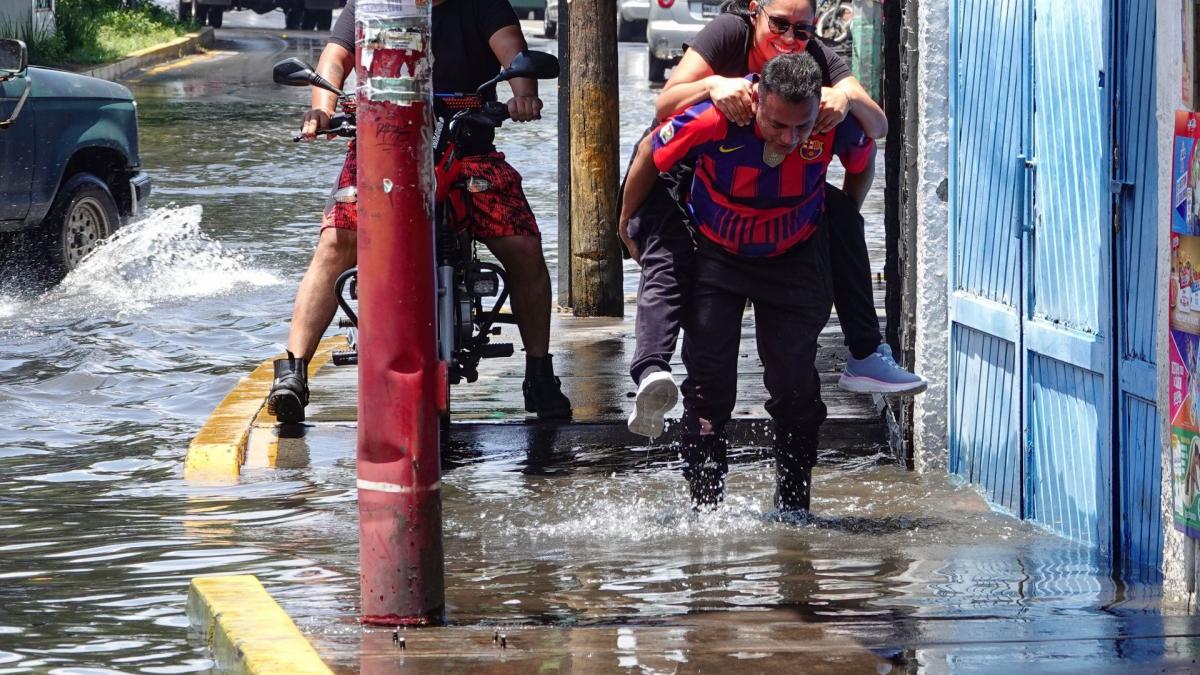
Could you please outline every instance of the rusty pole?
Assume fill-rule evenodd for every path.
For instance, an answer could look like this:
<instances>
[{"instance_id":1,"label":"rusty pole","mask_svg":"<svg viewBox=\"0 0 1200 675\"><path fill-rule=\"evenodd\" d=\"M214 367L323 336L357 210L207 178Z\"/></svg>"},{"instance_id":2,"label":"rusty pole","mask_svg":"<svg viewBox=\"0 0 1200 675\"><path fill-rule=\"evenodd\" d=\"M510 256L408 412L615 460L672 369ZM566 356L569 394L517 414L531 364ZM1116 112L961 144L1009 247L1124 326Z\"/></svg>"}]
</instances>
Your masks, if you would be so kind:
<instances>
[{"instance_id":1,"label":"rusty pole","mask_svg":"<svg viewBox=\"0 0 1200 675\"><path fill-rule=\"evenodd\" d=\"M431 4L426 0L359 0L356 10L358 105L358 280L360 331L357 479L359 509L362 618L365 623L396 625L440 624L444 617L444 568L441 525L439 431L439 412L447 407L446 364L437 359L436 342L433 201L434 187L431 139L432 65L430 49Z\"/></svg>"}]
</instances>

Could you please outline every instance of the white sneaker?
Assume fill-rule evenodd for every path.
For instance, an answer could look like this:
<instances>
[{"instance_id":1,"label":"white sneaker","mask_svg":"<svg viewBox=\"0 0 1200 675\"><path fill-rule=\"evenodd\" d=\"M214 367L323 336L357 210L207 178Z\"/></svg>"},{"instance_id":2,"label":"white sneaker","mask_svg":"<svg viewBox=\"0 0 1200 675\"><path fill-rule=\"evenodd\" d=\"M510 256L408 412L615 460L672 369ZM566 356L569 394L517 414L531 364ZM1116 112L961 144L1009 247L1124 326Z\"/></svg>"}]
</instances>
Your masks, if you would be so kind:
<instances>
[{"instance_id":1,"label":"white sneaker","mask_svg":"<svg viewBox=\"0 0 1200 675\"><path fill-rule=\"evenodd\" d=\"M627 426L632 433L657 439L664 432L664 415L675 406L679 396L679 390L670 372L656 371L644 377L640 383L635 397L635 408L628 418Z\"/></svg>"}]
</instances>

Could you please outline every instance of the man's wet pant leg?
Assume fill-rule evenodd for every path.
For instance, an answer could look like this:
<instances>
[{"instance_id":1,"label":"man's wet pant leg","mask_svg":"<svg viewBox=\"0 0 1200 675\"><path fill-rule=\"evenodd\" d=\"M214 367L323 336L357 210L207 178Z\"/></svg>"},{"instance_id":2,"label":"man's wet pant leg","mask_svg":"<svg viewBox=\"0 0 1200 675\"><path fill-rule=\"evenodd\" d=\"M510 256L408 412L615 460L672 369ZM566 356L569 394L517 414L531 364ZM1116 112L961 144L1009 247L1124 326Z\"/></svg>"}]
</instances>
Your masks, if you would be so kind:
<instances>
[{"instance_id":1,"label":"man's wet pant leg","mask_svg":"<svg viewBox=\"0 0 1200 675\"><path fill-rule=\"evenodd\" d=\"M864 359L871 355L883 341L874 300L869 255L865 244L864 220L853 200L841 190L827 183L823 224L829 235L829 254L833 278L833 298L846 343L854 359Z\"/></svg>"},{"instance_id":2,"label":"man's wet pant leg","mask_svg":"<svg viewBox=\"0 0 1200 675\"><path fill-rule=\"evenodd\" d=\"M817 339L829 317L832 302L826 243L820 232L812 240L775 259L744 259L718 252L704 252L696 257L695 275L685 328L683 358L688 374L683 383L684 411L681 455L685 463L685 476L700 475L699 467L718 453L722 479L725 471L724 445L705 438L721 439L736 402L738 362L743 313L747 299L753 303L758 351L764 367L764 381L770 397L766 408L776 421L778 465L806 481L816 458L816 438L826 414L819 392L819 381L815 368ZM797 500L789 499L785 505L794 506Z\"/></svg>"}]
</instances>

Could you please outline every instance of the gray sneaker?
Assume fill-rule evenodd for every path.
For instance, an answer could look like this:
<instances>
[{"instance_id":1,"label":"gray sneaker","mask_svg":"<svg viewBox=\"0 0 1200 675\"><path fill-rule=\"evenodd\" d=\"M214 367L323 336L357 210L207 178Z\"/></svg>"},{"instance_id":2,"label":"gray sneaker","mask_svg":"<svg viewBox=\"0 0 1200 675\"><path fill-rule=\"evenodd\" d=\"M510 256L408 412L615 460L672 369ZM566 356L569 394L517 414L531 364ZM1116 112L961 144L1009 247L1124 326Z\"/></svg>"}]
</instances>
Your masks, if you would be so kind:
<instances>
[{"instance_id":1,"label":"gray sneaker","mask_svg":"<svg viewBox=\"0 0 1200 675\"><path fill-rule=\"evenodd\" d=\"M926 390L927 382L920 376L904 369L894 360L890 346L885 343L879 346L874 353L864 359L849 358L839 381L839 387L850 392L863 393L901 395L915 395Z\"/></svg>"},{"instance_id":2,"label":"gray sneaker","mask_svg":"<svg viewBox=\"0 0 1200 675\"><path fill-rule=\"evenodd\" d=\"M630 415L627 424L630 432L651 438L656 438L664 432L664 417L677 403L679 391L670 372L658 370L645 375L640 382L636 395L634 411Z\"/></svg>"}]
</instances>

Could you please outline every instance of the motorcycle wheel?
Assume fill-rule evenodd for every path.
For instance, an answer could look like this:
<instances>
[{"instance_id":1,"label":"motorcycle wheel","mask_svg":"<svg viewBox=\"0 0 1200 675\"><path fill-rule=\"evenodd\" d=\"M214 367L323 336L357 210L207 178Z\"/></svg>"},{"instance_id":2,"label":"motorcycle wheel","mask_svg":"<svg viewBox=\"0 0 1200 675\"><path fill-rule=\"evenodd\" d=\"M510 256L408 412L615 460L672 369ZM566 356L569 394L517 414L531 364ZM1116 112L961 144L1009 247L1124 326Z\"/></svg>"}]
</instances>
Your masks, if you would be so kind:
<instances>
[{"instance_id":1,"label":"motorcycle wheel","mask_svg":"<svg viewBox=\"0 0 1200 675\"><path fill-rule=\"evenodd\" d=\"M666 80L665 72L669 65L667 60L660 59L656 57L652 48L648 50L648 79L651 84L664 84Z\"/></svg>"},{"instance_id":2,"label":"motorcycle wheel","mask_svg":"<svg viewBox=\"0 0 1200 675\"><path fill-rule=\"evenodd\" d=\"M193 10L191 0L181 0L178 5L178 19L180 23L189 23L192 19Z\"/></svg>"},{"instance_id":3,"label":"motorcycle wheel","mask_svg":"<svg viewBox=\"0 0 1200 675\"><path fill-rule=\"evenodd\" d=\"M300 30L309 31L315 30L317 25L317 12L308 10L303 11L303 17Z\"/></svg>"},{"instance_id":4,"label":"motorcycle wheel","mask_svg":"<svg viewBox=\"0 0 1200 675\"><path fill-rule=\"evenodd\" d=\"M847 9L852 11L852 6L845 2L840 2L821 14L817 22L817 35L828 44L842 44L850 37L850 23L842 18Z\"/></svg>"},{"instance_id":5,"label":"motorcycle wheel","mask_svg":"<svg viewBox=\"0 0 1200 675\"><path fill-rule=\"evenodd\" d=\"M208 15L208 24L213 28L221 28L223 24L223 14L224 10L220 8L214 8L209 10Z\"/></svg>"}]
</instances>

